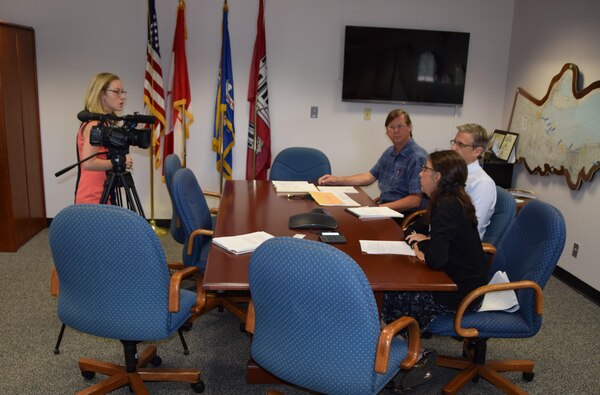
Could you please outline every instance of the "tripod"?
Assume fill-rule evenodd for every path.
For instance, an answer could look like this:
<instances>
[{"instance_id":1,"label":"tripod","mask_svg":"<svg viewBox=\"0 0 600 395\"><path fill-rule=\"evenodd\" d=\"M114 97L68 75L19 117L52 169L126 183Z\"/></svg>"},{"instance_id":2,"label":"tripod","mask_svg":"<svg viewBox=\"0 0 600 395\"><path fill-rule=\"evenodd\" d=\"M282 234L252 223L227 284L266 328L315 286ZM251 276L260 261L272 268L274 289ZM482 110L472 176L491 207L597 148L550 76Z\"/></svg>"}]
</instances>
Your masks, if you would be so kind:
<instances>
[{"instance_id":1,"label":"tripod","mask_svg":"<svg viewBox=\"0 0 600 395\"><path fill-rule=\"evenodd\" d=\"M113 153L109 152L109 156L113 165L112 171L109 171L104 186L100 201L100 204L106 204L111 196L111 203L123 207L125 201L127 205L127 208L135 212L144 218L145 216L131 173L125 170L125 156L119 153Z\"/></svg>"}]
</instances>

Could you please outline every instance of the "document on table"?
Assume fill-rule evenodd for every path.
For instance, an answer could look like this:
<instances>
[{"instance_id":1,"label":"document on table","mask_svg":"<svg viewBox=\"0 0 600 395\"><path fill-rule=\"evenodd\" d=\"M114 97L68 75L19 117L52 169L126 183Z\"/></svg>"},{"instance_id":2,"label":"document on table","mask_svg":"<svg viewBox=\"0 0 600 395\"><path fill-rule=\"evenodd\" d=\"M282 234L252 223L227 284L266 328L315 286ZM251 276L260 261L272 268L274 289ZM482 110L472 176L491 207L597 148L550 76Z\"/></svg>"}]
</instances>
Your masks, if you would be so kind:
<instances>
[{"instance_id":1,"label":"document on table","mask_svg":"<svg viewBox=\"0 0 600 395\"><path fill-rule=\"evenodd\" d=\"M393 217L402 218L403 214L396 211L388 207L384 206L378 206L372 207L362 206L364 207L349 208L345 210L362 219L369 218L391 218Z\"/></svg>"},{"instance_id":2,"label":"document on table","mask_svg":"<svg viewBox=\"0 0 600 395\"><path fill-rule=\"evenodd\" d=\"M345 193L339 192L327 192L317 191L315 192L310 192L311 197L321 206L359 206L361 205L349 197Z\"/></svg>"},{"instance_id":3,"label":"document on table","mask_svg":"<svg viewBox=\"0 0 600 395\"><path fill-rule=\"evenodd\" d=\"M254 251L260 244L269 239L274 237L274 236L263 231L260 231L241 235L213 238L212 242L217 245L235 254L242 254Z\"/></svg>"},{"instance_id":4,"label":"document on table","mask_svg":"<svg viewBox=\"0 0 600 395\"><path fill-rule=\"evenodd\" d=\"M359 192L355 187L351 186L319 186L317 187L319 191L328 192L333 192L352 193L357 193Z\"/></svg>"},{"instance_id":5,"label":"document on table","mask_svg":"<svg viewBox=\"0 0 600 395\"><path fill-rule=\"evenodd\" d=\"M515 312L520 308L518 302L515 291L513 290L507 290L505 291L498 291L485 294L481 307L478 311L498 311ZM497 271L488 284L497 284L510 282L506 273L502 271Z\"/></svg>"},{"instance_id":6,"label":"document on table","mask_svg":"<svg viewBox=\"0 0 600 395\"><path fill-rule=\"evenodd\" d=\"M309 183L306 181L272 181L273 186L274 186L277 193L305 193L313 191L318 191L317 187L313 184Z\"/></svg>"},{"instance_id":7,"label":"document on table","mask_svg":"<svg viewBox=\"0 0 600 395\"><path fill-rule=\"evenodd\" d=\"M362 252L369 254L387 254L402 255L415 256L415 253L409 245L404 241L392 241L370 240L359 240Z\"/></svg>"}]
</instances>

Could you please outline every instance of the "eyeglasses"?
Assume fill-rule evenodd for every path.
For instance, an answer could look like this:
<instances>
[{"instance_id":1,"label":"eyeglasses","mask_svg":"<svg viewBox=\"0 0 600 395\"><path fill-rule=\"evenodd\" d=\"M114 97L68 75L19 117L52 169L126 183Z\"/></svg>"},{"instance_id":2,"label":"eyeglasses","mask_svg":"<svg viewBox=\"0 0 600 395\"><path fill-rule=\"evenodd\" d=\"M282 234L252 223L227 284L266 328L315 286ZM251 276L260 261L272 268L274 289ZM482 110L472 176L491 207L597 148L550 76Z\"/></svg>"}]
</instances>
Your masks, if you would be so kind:
<instances>
[{"instance_id":1,"label":"eyeglasses","mask_svg":"<svg viewBox=\"0 0 600 395\"><path fill-rule=\"evenodd\" d=\"M106 89L106 91L112 92L116 94L118 96L127 96L127 91L125 90L120 90Z\"/></svg>"},{"instance_id":2,"label":"eyeglasses","mask_svg":"<svg viewBox=\"0 0 600 395\"><path fill-rule=\"evenodd\" d=\"M432 168L427 166L424 164L423 166L422 164L420 168L422 172L424 172L428 170L434 172L436 172L436 170Z\"/></svg>"},{"instance_id":3,"label":"eyeglasses","mask_svg":"<svg viewBox=\"0 0 600 395\"><path fill-rule=\"evenodd\" d=\"M400 124L396 126L394 126L388 125L387 128L391 130L399 130L409 125L404 124Z\"/></svg>"},{"instance_id":4,"label":"eyeglasses","mask_svg":"<svg viewBox=\"0 0 600 395\"><path fill-rule=\"evenodd\" d=\"M468 147L475 148L475 146L473 145L464 144L464 143L456 141L457 140L453 139L449 141L451 142L449 143L452 145L450 146L455 145L462 149Z\"/></svg>"}]
</instances>

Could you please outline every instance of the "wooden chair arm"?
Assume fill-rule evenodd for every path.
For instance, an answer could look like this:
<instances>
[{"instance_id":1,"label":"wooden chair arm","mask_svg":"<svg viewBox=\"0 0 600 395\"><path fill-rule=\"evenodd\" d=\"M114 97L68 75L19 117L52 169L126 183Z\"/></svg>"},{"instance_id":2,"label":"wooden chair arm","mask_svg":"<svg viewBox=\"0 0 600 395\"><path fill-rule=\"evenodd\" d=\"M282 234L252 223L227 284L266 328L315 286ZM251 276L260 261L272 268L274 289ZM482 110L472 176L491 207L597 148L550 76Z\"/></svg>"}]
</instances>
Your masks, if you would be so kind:
<instances>
[{"instance_id":1,"label":"wooden chair arm","mask_svg":"<svg viewBox=\"0 0 600 395\"><path fill-rule=\"evenodd\" d=\"M188 240L187 251L187 255L191 255L192 253L193 247L193 243L196 236L202 235L209 236L213 236L214 232L213 230L201 229L196 229L189 235Z\"/></svg>"},{"instance_id":2,"label":"wooden chair arm","mask_svg":"<svg viewBox=\"0 0 600 395\"><path fill-rule=\"evenodd\" d=\"M209 210L211 214L216 214L214 215L218 214L218 208L216 208L212 207L214 208L209 208Z\"/></svg>"},{"instance_id":3,"label":"wooden chair arm","mask_svg":"<svg viewBox=\"0 0 600 395\"><path fill-rule=\"evenodd\" d=\"M490 244L491 243L482 242L482 246L484 253L493 255L496 253L496 249L494 245Z\"/></svg>"},{"instance_id":4,"label":"wooden chair arm","mask_svg":"<svg viewBox=\"0 0 600 395\"><path fill-rule=\"evenodd\" d=\"M56 270L57 269L53 266L51 270L50 291L51 296L55 296L55 297L59 295L59 282Z\"/></svg>"},{"instance_id":5,"label":"wooden chair arm","mask_svg":"<svg viewBox=\"0 0 600 395\"><path fill-rule=\"evenodd\" d=\"M468 294L461 302L458 307L454 320L454 330L460 337L467 338L479 337L479 331L475 328L462 328L461 324L463 316L466 310L472 302L481 296L491 292L530 288L534 290L535 295L534 304L536 313L539 315L543 315L543 295L541 287L535 282L528 280L487 285L479 287Z\"/></svg>"},{"instance_id":6,"label":"wooden chair arm","mask_svg":"<svg viewBox=\"0 0 600 395\"><path fill-rule=\"evenodd\" d=\"M384 327L381 332L378 342L374 370L378 373L383 374L387 372L387 367L389 358L389 354L393 337L402 329L408 328L408 351L406 356L401 365L401 369L409 369L416 363L420 350L420 333L417 321L411 317L403 316Z\"/></svg>"},{"instance_id":7,"label":"wooden chair arm","mask_svg":"<svg viewBox=\"0 0 600 395\"><path fill-rule=\"evenodd\" d=\"M247 310L247 314L245 326L246 331L253 334L254 333L255 321L255 312L252 300L250 300L248 306Z\"/></svg>"},{"instance_id":8,"label":"wooden chair arm","mask_svg":"<svg viewBox=\"0 0 600 395\"><path fill-rule=\"evenodd\" d=\"M180 289L182 280L191 276L191 275L199 270L197 267L190 266L176 272L172 274L170 281L169 290L168 307L168 311L172 313L179 311L180 297Z\"/></svg>"},{"instance_id":9,"label":"wooden chair arm","mask_svg":"<svg viewBox=\"0 0 600 395\"><path fill-rule=\"evenodd\" d=\"M186 266L182 263L184 262L168 262L167 264L169 269L172 270L181 270L185 268Z\"/></svg>"},{"instance_id":10,"label":"wooden chair arm","mask_svg":"<svg viewBox=\"0 0 600 395\"><path fill-rule=\"evenodd\" d=\"M402 226L403 230L406 230L411 223L418 217L423 215L428 211L425 209L421 209L423 210L418 210L411 213L404 218L402 222Z\"/></svg>"},{"instance_id":11,"label":"wooden chair arm","mask_svg":"<svg viewBox=\"0 0 600 395\"><path fill-rule=\"evenodd\" d=\"M202 193L206 196L207 196L220 199L221 198L221 194L217 192L209 191L205 191Z\"/></svg>"}]
</instances>

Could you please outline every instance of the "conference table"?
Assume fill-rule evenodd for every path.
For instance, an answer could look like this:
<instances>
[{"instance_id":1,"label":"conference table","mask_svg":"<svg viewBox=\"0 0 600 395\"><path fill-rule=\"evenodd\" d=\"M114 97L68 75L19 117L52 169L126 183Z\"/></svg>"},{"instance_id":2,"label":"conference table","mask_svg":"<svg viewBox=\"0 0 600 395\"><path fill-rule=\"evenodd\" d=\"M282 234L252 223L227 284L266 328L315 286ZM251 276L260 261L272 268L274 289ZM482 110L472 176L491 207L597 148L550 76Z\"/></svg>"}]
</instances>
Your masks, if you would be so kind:
<instances>
[{"instance_id":1,"label":"conference table","mask_svg":"<svg viewBox=\"0 0 600 395\"><path fill-rule=\"evenodd\" d=\"M398 255L372 255L362 253L359 240L403 240L403 232L400 225L394 219L360 219L345 211L345 207L335 206L322 207L337 220L338 226L337 230L345 236L347 242L343 244L332 244L352 257L363 270L371 285L380 308L384 291L454 291L458 288L444 272L432 270L412 256ZM259 231L264 231L274 236L293 236L299 233L306 235L305 239L318 240L318 231L291 229L287 226L290 215L305 213L320 206L311 199L290 199L287 194L277 194L270 181L227 180L222 191L215 230L214 237L233 236ZM204 289L212 291L249 291L248 272L251 253L236 255L213 244L209 253L203 281ZM250 361L247 370L247 383L277 382L275 378ZM362 188L357 188L357 193L347 194L352 199L364 206L375 206L374 202Z\"/></svg>"}]
</instances>

